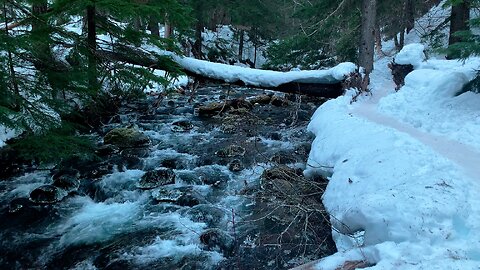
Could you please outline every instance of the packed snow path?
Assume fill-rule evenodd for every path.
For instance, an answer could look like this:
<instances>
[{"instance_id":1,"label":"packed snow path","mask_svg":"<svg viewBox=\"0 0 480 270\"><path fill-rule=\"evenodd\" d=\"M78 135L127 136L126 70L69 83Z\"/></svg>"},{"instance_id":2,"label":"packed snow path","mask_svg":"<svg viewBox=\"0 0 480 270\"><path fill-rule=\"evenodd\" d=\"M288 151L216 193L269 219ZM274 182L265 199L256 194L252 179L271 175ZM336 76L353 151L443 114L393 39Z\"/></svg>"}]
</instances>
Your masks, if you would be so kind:
<instances>
[{"instance_id":1,"label":"packed snow path","mask_svg":"<svg viewBox=\"0 0 480 270\"><path fill-rule=\"evenodd\" d=\"M309 159L309 167L304 173L314 174L331 167L332 175L323 199L334 228L334 236L339 252L313 265L318 269L336 269L347 261L366 261L373 266L368 269L480 269L480 238L478 234L480 215L480 138L480 95L472 92L460 93L462 86L475 77L480 64L480 59L471 58L465 62L421 59L423 47L418 45L407 46L399 60L415 65L415 70L407 76L405 86L395 93L387 65L391 59L382 59L376 62L376 68L372 76L372 96L366 96L351 105L352 93L328 102L318 109L308 127L316 136Z\"/></svg>"}]
</instances>

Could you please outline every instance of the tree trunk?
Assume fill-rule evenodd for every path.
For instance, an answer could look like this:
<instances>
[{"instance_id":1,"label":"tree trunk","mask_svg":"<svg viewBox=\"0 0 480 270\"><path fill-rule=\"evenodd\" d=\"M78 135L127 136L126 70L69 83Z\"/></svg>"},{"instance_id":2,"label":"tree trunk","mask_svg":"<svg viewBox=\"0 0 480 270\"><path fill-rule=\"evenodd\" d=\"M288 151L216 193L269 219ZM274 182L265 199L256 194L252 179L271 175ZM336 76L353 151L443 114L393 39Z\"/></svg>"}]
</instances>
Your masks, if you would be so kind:
<instances>
[{"instance_id":1,"label":"tree trunk","mask_svg":"<svg viewBox=\"0 0 480 270\"><path fill-rule=\"evenodd\" d=\"M245 32L244 30L240 30L239 45L238 58L240 62L243 60L243 56L244 42L244 36Z\"/></svg>"},{"instance_id":2,"label":"tree trunk","mask_svg":"<svg viewBox=\"0 0 480 270\"><path fill-rule=\"evenodd\" d=\"M374 48L375 33L376 10L376 0L362 0L362 11L361 36L359 52L359 65L365 69L365 78L364 82L362 86L363 90L367 90L369 82L369 74L373 71Z\"/></svg>"},{"instance_id":3,"label":"tree trunk","mask_svg":"<svg viewBox=\"0 0 480 270\"><path fill-rule=\"evenodd\" d=\"M88 75L89 85L90 89L96 90L98 89L97 72L96 50L97 46L96 37L96 9L94 5L87 5L87 43L89 52L88 55Z\"/></svg>"},{"instance_id":4,"label":"tree trunk","mask_svg":"<svg viewBox=\"0 0 480 270\"><path fill-rule=\"evenodd\" d=\"M397 45L399 45L397 49L398 51L402 50L405 44L405 29L401 29L403 30L400 32L399 44Z\"/></svg>"},{"instance_id":5,"label":"tree trunk","mask_svg":"<svg viewBox=\"0 0 480 270\"><path fill-rule=\"evenodd\" d=\"M455 33L459 31L464 31L469 29L468 22L470 18L470 0L464 0L463 2L452 6L450 20L449 44L452 45L463 40L459 37L455 36ZM446 58L450 59L458 57L458 56L452 54L448 54Z\"/></svg>"},{"instance_id":6,"label":"tree trunk","mask_svg":"<svg viewBox=\"0 0 480 270\"><path fill-rule=\"evenodd\" d=\"M407 34L414 28L415 20L415 9L414 0L405 0L405 24Z\"/></svg>"},{"instance_id":7,"label":"tree trunk","mask_svg":"<svg viewBox=\"0 0 480 270\"><path fill-rule=\"evenodd\" d=\"M378 56L383 55L382 49L382 45L381 32L380 27L377 21L375 24L375 49Z\"/></svg>"},{"instance_id":8,"label":"tree trunk","mask_svg":"<svg viewBox=\"0 0 480 270\"><path fill-rule=\"evenodd\" d=\"M164 38L170 38L173 34L173 27L169 21L166 21L165 23L164 34Z\"/></svg>"},{"instance_id":9,"label":"tree trunk","mask_svg":"<svg viewBox=\"0 0 480 270\"><path fill-rule=\"evenodd\" d=\"M160 32L159 23L155 16L150 16L148 26L148 28L151 33L151 35L158 37L160 37Z\"/></svg>"},{"instance_id":10,"label":"tree trunk","mask_svg":"<svg viewBox=\"0 0 480 270\"><path fill-rule=\"evenodd\" d=\"M203 39L202 38L202 34L203 26L201 22L197 22L196 26L195 35L195 41L192 48L192 52L195 58L198 59L203 59L202 47L202 43Z\"/></svg>"}]
</instances>

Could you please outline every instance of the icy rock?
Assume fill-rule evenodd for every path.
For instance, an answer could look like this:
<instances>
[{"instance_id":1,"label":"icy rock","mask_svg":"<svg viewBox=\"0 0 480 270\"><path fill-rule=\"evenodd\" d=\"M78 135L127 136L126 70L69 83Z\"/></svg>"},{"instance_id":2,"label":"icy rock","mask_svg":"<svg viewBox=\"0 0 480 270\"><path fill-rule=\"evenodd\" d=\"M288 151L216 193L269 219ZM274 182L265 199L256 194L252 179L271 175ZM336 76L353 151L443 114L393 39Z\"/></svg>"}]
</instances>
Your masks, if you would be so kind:
<instances>
[{"instance_id":1,"label":"icy rock","mask_svg":"<svg viewBox=\"0 0 480 270\"><path fill-rule=\"evenodd\" d=\"M276 153L271 157L270 161L271 161L278 164L285 164L294 163L297 161L295 157L291 154L284 151L281 151Z\"/></svg>"},{"instance_id":2,"label":"icy rock","mask_svg":"<svg viewBox=\"0 0 480 270\"><path fill-rule=\"evenodd\" d=\"M173 170L167 168L163 168L161 169L146 172L142 177L138 184L138 187L142 189L151 189L166 185L173 184L175 183L175 174Z\"/></svg>"},{"instance_id":3,"label":"icy rock","mask_svg":"<svg viewBox=\"0 0 480 270\"><path fill-rule=\"evenodd\" d=\"M253 97L247 98L247 102L248 100L252 105L259 104L265 105L263 104L269 104L272 98L271 96L267 95L258 95Z\"/></svg>"},{"instance_id":4,"label":"icy rock","mask_svg":"<svg viewBox=\"0 0 480 270\"><path fill-rule=\"evenodd\" d=\"M67 173L61 173L61 172L57 174L52 177L53 181L53 186L60 188L69 192L73 191L78 189L80 185L80 181L78 178L78 170L77 173L73 174Z\"/></svg>"},{"instance_id":5,"label":"icy rock","mask_svg":"<svg viewBox=\"0 0 480 270\"><path fill-rule=\"evenodd\" d=\"M277 96L273 96L271 99L271 105L279 107L288 106L289 102L288 100L282 97Z\"/></svg>"},{"instance_id":6,"label":"icy rock","mask_svg":"<svg viewBox=\"0 0 480 270\"><path fill-rule=\"evenodd\" d=\"M233 172L238 172L242 171L244 166L243 166L242 162L238 159L233 159L228 165L228 169Z\"/></svg>"},{"instance_id":7,"label":"icy rock","mask_svg":"<svg viewBox=\"0 0 480 270\"><path fill-rule=\"evenodd\" d=\"M196 222L202 222L206 223L209 227L216 226L225 218L226 212L222 209L218 207L212 205L204 204L200 204L195 206L194 206L187 211L186 214L189 215L192 220Z\"/></svg>"},{"instance_id":8,"label":"icy rock","mask_svg":"<svg viewBox=\"0 0 480 270\"><path fill-rule=\"evenodd\" d=\"M204 231L201 235L200 238L201 243L205 245L207 249L212 250L220 250L224 255L228 257L232 255L235 248L235 239L231 236L225 232L219 229L215 228Z\"/></svg>"},{"instance_id":9,"label":"icy rock","mask_svg":"<svg viewBox=\"0 0 480 270\"><path fill-rule=\"evenodd\" d=\"M30 194L30 200L35 203L40 204L52 204L58 202L64 198L66 194L61 190L55 186L51 185L43 185L33 190Z\"/></svg>"},{"instance_id":10,"label":"icy rock","mask_svg":"<svg viewBox=\"0 0 480 270\"><path fill-rule=\"evenodd\" d=\"M231 145L227 147L216 152L214 153L219 157L227 157L244 156L246 151L245 148L242 147L237 145Z\"/></svg>"},{"instance_id":11,"label":"icy rock","mask_svg":"<svg viewBox=\"0 0 480 270\"><path fill-rule=\"evenodd\" d=\"M200 204L204 204L208 203L200 194L194 191L191 191L183 193L178 199L177 198L176 204L182 206L186 206L190 207L195 206Z\"/></svg>"},{"instance_id":12,"label":"icy rock","mask_svg":"<svg viewBox=\"0 0 480 270\"><path fill-rule=\"evenodd\" d=\"M170 129L174 132L186 132L191 130L192 128L193 130L193 125L190 121L184 120L180 120L182 121L177 121L172 123L172 128Z\"/></svg>"},{"instance_id":13,"label":"icy rock","mask_svg":"<svg viewBox=\"0 0 480 270\"><path fill-rule=\"evenodd\" d=\"M152 193L153 198L159 202L166 202L175 203L183 194L182 190L176 189L160 188L162 189L156 190Z\"/></svg>"},{"instance_id":14,"label":"icy rock","mask_svg":"<svg viewBox=\"0 0 480 270\"><path fill-rule=\"evenodd\" d=\"M105 135L104 140L104 144L111 144L116 146L120 148L129 148L140 147L145 146L149 144L149 138L138 130L131 128L115 128L110 131Z\"/></svg>"},{"instance_id":15,"label":"icy rock","mask_svg":"<svg viewBox=\"0 0 480 270\"><path fill-rule=\"evenodd\" d=\"M98 156L102 157L106 157L111 155L112 154L117 153L119 152L119 148L113 145L107 144L105 145L103 145L97 148L95 152Z\"/></svg>"}]
</instances>

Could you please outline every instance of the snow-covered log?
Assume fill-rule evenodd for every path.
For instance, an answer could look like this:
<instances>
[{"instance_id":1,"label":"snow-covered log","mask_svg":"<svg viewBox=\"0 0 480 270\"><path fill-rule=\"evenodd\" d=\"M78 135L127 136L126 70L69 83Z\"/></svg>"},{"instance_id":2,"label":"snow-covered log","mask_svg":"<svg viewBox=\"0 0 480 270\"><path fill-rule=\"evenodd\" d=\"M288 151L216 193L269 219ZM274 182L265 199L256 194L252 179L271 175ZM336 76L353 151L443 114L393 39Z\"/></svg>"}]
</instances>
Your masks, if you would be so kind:
<instances>
[{"instance_id":1,"label":"snow-covered log","mask_svg":"<svg viewBox=\"0 0 480 270\"><path fill-rule=\"evenodd\" d=\"M342 63L332 68L323 70L296 71L282 72L267 70L262 70L229 65L194 59L170 54L173 61L179 65L182 70L189 76L202 80L206 80L256 88L268 89L288 93L293 93L332 98L340 96L343 92L342 83L350 73L354 72L356 68L355 64L351 63ZM153 59L148 54L140 55L137 54L133 55L116 50L116 52L104 51L97 52L99 56L113 60L144 66L155 69L166 69L158 59Z\"/></svg>"}]
</instances>

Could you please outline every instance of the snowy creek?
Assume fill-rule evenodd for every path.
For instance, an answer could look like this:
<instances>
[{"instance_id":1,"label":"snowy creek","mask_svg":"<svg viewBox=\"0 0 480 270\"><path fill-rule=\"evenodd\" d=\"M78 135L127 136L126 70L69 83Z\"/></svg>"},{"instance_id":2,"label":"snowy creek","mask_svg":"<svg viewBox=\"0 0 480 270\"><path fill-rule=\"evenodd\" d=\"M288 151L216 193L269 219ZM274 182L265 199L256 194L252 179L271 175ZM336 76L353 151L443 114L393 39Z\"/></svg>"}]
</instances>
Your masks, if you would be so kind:
<instances>
[{"instance_id":1,"label":"snowy creek","mask_svg":"<svg viewBox=\"0 0 480 270\"><path fill-rule=\"evenodd\" d=\"M6 269L285 269L335 253L335 248L330 235L330 228L321 209L321 196L326 183L324 179L305 179L302 175L313 138L305 129L310 117L323 100L291 95L287 97L259 90L211 86L198 89L190 103L188 95L167 96L154 106L158 97L150 97L144 101L122 106L119 114L92 136L101 144L106 133L115 128L131 127L139 130L150 139L148 146L117 151L101 146L104 151L102 161L95 164L73 165L75 186L60 192L58 203L36 203L31 201L32 191L39 187L52 184L56 170L35 170L0 182L1 219L0 226L0 268ZM198 115L198 106L235 99L248 100L264 94L270 94L270 101L263 104L250 102L251 107L238 106L212 115ZM174 171L174 183L146 188L140 184L145 174L160 169Z\"/></svg>"}]
</instances>

